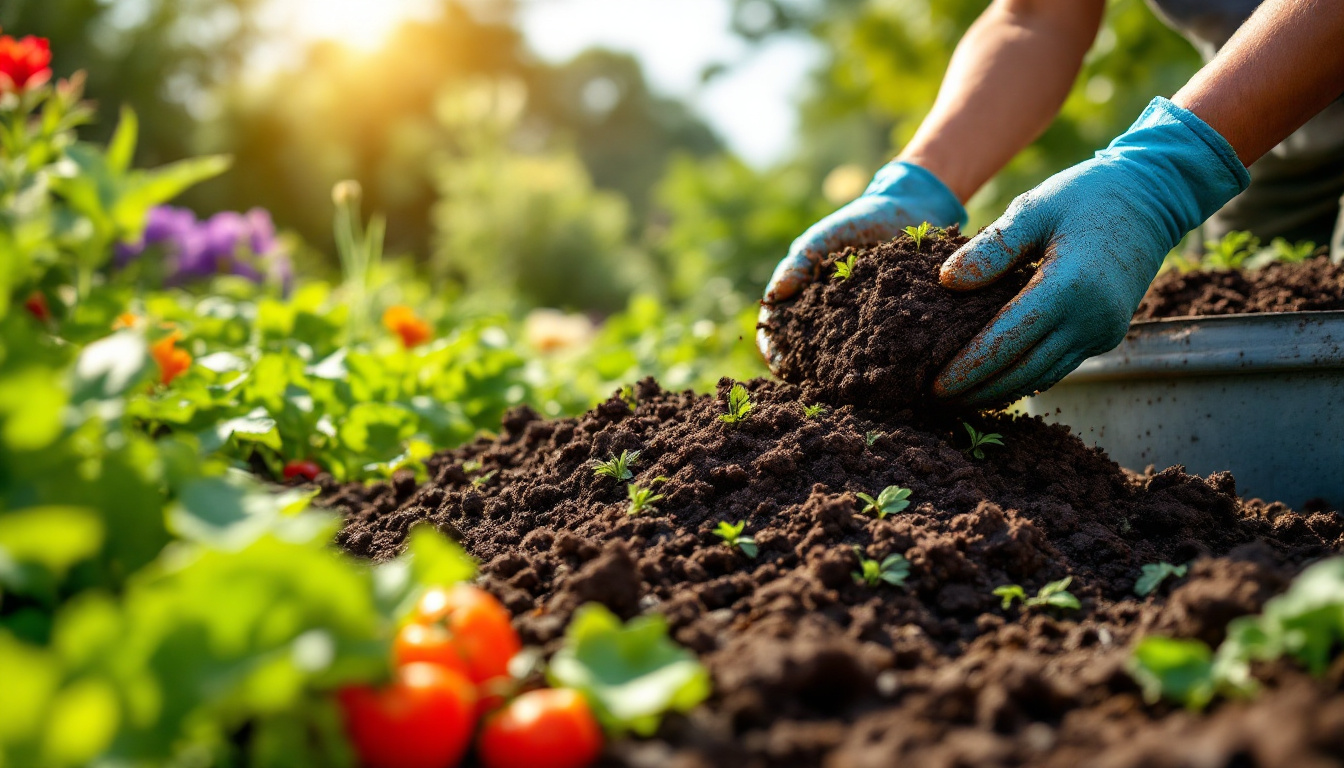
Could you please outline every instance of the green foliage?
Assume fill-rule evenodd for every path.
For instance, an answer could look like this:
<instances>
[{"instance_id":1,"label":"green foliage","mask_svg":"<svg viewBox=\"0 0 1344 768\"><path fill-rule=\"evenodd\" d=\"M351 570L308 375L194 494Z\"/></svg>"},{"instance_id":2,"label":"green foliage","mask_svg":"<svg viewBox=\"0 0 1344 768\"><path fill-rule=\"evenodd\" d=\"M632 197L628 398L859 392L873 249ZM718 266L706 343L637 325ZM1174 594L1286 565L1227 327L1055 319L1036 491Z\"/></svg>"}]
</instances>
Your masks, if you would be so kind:
<instances>
[{"instance_id":1,"label":"green foliage","mask_svg":"<svg viewBox=\"0 0 1344 768\"><path fill-rule=\"evenodd\" d=\"M1276 237L1271 242L1270 247L1275 261L1286 263L1301 263L1311 257L1317 250L1317 244L1311 241L1304 241L1294 244L1281 237Z\"/></svg>"},{"instance_id":2,"label":"green foliage","mask_svg":"<svg viewBox=\"0 0 1344 768\"><path fill-rule=\"evenodd\" d=\"M804 418L811 419L824 414L828 410L826 406L822 404L813 404L811 405L804 405L802 406Z\"/></svg>"},{"instance_id":3,"label":"green foliage","mask_svg":"<svg viewBox=\"0 0 1344 768\"><path fill-rule=\"evenodd\" d=\"M740 521L736 524L732 524L725 521L720 521L712 533L724 540L725 545L731 548L737 548L750 558L756 557L758 549L754 538L742 535L745 528L745 521Z\"/></svg>"},{"instance_id":4,"label":"green foliage","mask_svg":"<svg viewBox=\"0 0 1344 768\"><path fill-rule=\"evenodd\" d=\"M729 393L728 404L728 412L719 416L722 422L729 424L735 424L744 420L753 407L749 394L745 387L740 384L734 384Z\"/></svg>"},{"instance_id":5,"label":"green foliage","mask_svg":"<svg viewBox=\"0 0 1344 768\"><path fill-rule=\"evenodd\" d=\"M1046 606L1051 607L1077 610L1081 605L1076 596L1066 591L1072 580L1072 576L1045 584L1034 597L1028 597L1024 589L1018 585L1009 585L1001 586L993 590L992 594L1002 598L1001 607L1005 610L1011 607L1014 600L1021 601L1026 608Z\"/></svg>"},{"instance_id":6,"label":"green foliage","mask_svg":"<svg viewBox=\"0 0 1344 768\"><path fill-rule=\"evenodd\" d=\"M1002 446L1002 435L997 433L982 433L963 421L963 426L969 435L970 445L964 450L976 459L984 459L983 445L997 445Z\"/></svg>"},{"instance_id":7,"label":"green foliage","mask_svg":"<svg viewBox=\"0 0 1344 768\"><path fill-rule=\"evenodd\" d=\"M1230 270L1241 268L1248 258L1254 255L1260 244L1259 238L1248 232L1234 231L1227 233L1222 239L1205 243L1206 252L1202 264L1205 268Z\"/></svg>"},{"instance_id":8,"label":"green foliage","mask_svg":"<svg viewBox=\"0 0 1344 768\"><path fill-rule=\"evenodd\" d=\"M573 688L584 694L604 728L614 737L630 732L647 737L655 732L665 712L688 712L707 698L712 690L709 674L692 653L679 647L669 639L666 618L656 614L640 616L623 625L618 617L600 604L586 604L575 612L561 646L549 664L548 679L553 686Z\"/></svg>"},{"instance_id":9,"label":"green foliage","mask_svg":"<svg viewBox=\"0 0 1344 768\"><path fill-rule=\"evenodd\" d=\"M1212 652L1206 644L1197 640L1186 640L1155 636L1143 638L1136 646L1125 668L1139 685L1147 702L1151 704L1163 698L1180 703L1192 710L1202 709L1214 696L1216 687L1213 677Z\"/></svg>"},{"instance_id":10,"label":"green foliage","mask_svg":"<svg viewBox=\"0 0 1344 768\"><path fill-rule=\"evenodd\" d=\"M634 478L631 469L638 461L641 451L633 451L623 450L619 456L614 456L605 461L594 461L592 465L595 475L614 479L619 482Z\"/></svg>"},{"instance_id":11,"label":"green foliage","mask_svg":"<svg viewBox=\"0 0 1344 768\"><path fill-rule=\"evenodd\" d=\"M883 519L888 515L900 512L908 507L911 490L894 485L885 487L876 498L866 493L859 493L855 495L866 504L861 510L864 514L871 512L876 513L879 519Z\"/></svg>"},{"instance_id":12,"label":"green foliage","mask_svg":"<svg viewBox=\"0 0 1344 768\"><path fill-rule=\"evenodd\" d=\"M885 433L880 431L869 431L865 433L864 437L866 445L870 447L874 445L878 440L885 436Z\"/></svg>"},{"instance_id":13,"label":"green foliage","mask_svg":"<svg viewBox=\"0 0 1344 768\"><path fill-rule=\"evenodd\" d=\"M905 557L899 554L893 554L889 555L881 561L864 557L861 549L855 546L855 551L859 558L860 570L851 573L856 582L874 588L884 583L892 586L903 587L910 574L910 563Z\"/></svg>"},{"instance_id":14,"label":"green foliage","mask_svg":"<svg viewBox=\"0 0 1344 768\"><path fill-rule=\"evenodd\" d=\"M1188 573L1188 566L1184 565L1176 566L1166 562L1144 564L1141 568L1142 573L1135 583L1134 591L1138 596L1145 597L1153 593L1168 577L1182 578Z\"/></svg>"},{"instance_id":15,"label":"green foliage","mask_svg":"<svg viewBox=\"0 0 1344 768\"><path fill-rule=\"evenodd\" d=\"M629 501L627 515L634 516L646 512L656 512L655 503L665 498L664 494L657 494L651 486L667 478L659 477L650 482L650 487L646 487L633 483L627 485L627 494Z\"/></svg>"},{"instance_id":16,"label":"green foliage","mask_svg":"<svg viewBox=\"0 0 1344 768\"><path fill-rule=\"evenodd\" d=\"M916 251L918 251L925 237L930 234L931 226L926 220L917 226L906 226L903 231L914 243ZM935 235L938 231L934 228Z\"/></svg>"},{"instance_id":17,"label":"green foliage","mask_svg":"<svg viewBox=\"0 0 1344 768\"><path fill-rule=\"evenodd\" d=\"M833 279L847 280L851 277L857 261L857 254L850 253L847 257L834 263L835 271L832 275Z\"/></svg>"}]
</instances>

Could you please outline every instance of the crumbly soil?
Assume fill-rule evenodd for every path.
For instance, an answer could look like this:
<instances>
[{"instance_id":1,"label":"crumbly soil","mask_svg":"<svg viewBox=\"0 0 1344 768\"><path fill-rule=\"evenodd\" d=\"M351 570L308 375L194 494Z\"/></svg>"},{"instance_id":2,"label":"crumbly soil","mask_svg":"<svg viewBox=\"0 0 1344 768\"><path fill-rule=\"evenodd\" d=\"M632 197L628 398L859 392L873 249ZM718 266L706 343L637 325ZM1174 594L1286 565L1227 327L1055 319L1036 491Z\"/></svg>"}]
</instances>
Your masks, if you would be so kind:
<instances>
[{"instance_id":1,"label":"crumbly soil","mask_svg":"<svg viewBox=\"0 0 1344 768\"><path fill-rule=\"evenodd\" d=\"M940 265L968 240L954 228L942 236L927 235L918 247L905 235L867 250L849 249L823 262L817 277L795 300L777 308L768 326L779 358L775 371L783 380L802 386L805 397L823 402L855 404L894 412L915 405L938 407L931 394L932 384L944 366L1024 287L1034 272L1029 266L1018 267L985 289L967 292L950 291L938 283ZM853 254L858 257L851 278L834 278L835 264Z\"/></svg>"},{"instance_id":2,"label":"crumbly soil","mask_svg":"<svg viewBox=\"0 0 1344 768\"><path fill-rule=\"evenodd\" d=\"M482 562L482 584L504 600L526 642L553 650L576 606L597 600L625 618L651 610L667 615L676 640L698 653L714 677L714 696L689 715L668 717L654 739L609 744L603 766L765 768L981 768L1019 766L1126 768L1312 768L1344 765L1344 660L1318 681L1288 666L1265 670L1266 690L1255 702L1219 702L1203 715L1145 702L1123 668L1131 642L1152 631L1218 642L1229 619L1259 610L1304 564L1344 549L1344 522L1337 513L1238 500L1232 476L1192 477L1177 467L1140 476L1128 473L1057 425L1000 415L969 417L972 426L1004 437L979 460L967 455L963 424L950 414L867 412L846 404L809 419L801 407L812 399L794 385L747 381L754 407L743 423L725 424L726 379L714 395L667 392L648 379L638 385L635 410L616 396L579 418L546 421L524 407L507 414L501 434L430 458L430 481L418 485L409 473L369 486L324 484L319 504L344 512L339 544L359 556L381 561L397 554L411 525L430 524L458 540ZM590 463L637 449L636 482L664 476L656 511L629 517L624 484L594 474ZM990 591L1010 582L1034 590L1067 575L1083 606L1078 610L1002 608ZM873 559L902 553L913 570L904 588L858 585L856 547ZM1190 574L1143 600L1131 591L1143 563L1193 563ZM862 514L855 492L875 494L892 483L912 489L910 508L882 519ZM722 520L745 520L761 551L754 560L725 546L710 530ZM875 263L856 274L856 285L885 282Z\"/></svg>"},{"instance_id":3,"label":"crumbly soil","mask_svg":"<svg viewBox=\"0 0 1344 768\"><path fill-rule=\"evenodd\" d=\"M1277 312L1344 310L1344 264L1333 264L1325 254L1297 264L1275 263L1257 270L1219 270L1182 273L1174 270L1159 275L1145 296L1135 316L1136 321L1192 316Z\"/></svg>"}]
</instances>

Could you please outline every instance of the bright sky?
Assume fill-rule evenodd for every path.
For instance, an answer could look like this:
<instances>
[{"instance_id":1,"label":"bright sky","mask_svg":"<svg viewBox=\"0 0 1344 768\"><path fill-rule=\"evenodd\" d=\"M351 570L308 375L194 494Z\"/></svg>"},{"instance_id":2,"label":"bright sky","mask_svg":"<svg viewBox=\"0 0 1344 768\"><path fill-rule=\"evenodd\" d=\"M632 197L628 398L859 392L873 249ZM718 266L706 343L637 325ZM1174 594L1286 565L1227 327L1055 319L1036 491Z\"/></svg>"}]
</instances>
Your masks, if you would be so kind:
<instances>
[{"instance_id":1,"label":"bright sky","mask_svg":"<svg viewBox=\"0 0 1344 768\"><path fill-rule=\"evenodd\" d=\"M520 22L532 49L545 60L561 62L594 45L633 53L641 60L655 91L687 99L740 156L757 165L766 165L785 156L796 132L796 112L793 106L801 94L806 74L818 59L819 52L805 40L781 39L753 49L731 33L728 0L523 0ZM433 13L436 0L275 0L276 21L298 30L307 39L332 38L363 49L376 48L402 18ZM729 71L702 85L700 74L712 64L727 64Z\"/></svg>"}]
</instances>

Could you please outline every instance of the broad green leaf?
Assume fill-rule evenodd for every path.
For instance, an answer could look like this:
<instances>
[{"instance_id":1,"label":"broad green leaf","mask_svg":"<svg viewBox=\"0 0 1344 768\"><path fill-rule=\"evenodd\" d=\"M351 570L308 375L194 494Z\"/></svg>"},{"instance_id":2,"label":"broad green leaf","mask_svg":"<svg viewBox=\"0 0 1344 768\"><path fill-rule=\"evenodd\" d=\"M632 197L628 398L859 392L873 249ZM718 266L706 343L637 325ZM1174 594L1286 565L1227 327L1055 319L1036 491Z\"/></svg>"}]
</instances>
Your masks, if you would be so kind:
<instances>
[{"instance_id":1,"label":"broad green leaf","mask_svg":"<svg viewBox=\"0 0 1344 768\"><path fill-rule=\"evenodd\" d=\"M239 473L223 477L203 477L187 482L181 489L175 503L170 507L168 517L171 529L183 538L203 543L222 550L238 550L251 544L265 534L272 533L292 541L304 541L319 538L333 525L330 515L318 513L302 515L313 495L311 491L290 490L278 492L267 490L248 477Z\"/></svg>"},{"instance_id":2,"label":"broad green leaf","mask_svg":"<svg viewBox=\"0 0 1344 768\"><path fill-rule=\"evenodd\" d=\"M106 161L109 169L115 173L123 173L129 168L133 158L138 138L138 120L134 111L128 106L123 106L120 116L120 120L106 151Z\"/></svg>"},{"instance_id":3,"label":"broad green leaf","mask_svg":"<svg viewBox=\"0 0 1344 768\"><path fill-rule=\"evenodd\" d=\"M669 640L666 619L658 615L640 616L625 624L601 604L587 604L576 610L562 645L551 662L548 677L552 685L574 688L585 695L605 728L615 736L631 731L641 736L650 736L656 731L665 712L688 712L707 698L711 691L710 675L692 653Z\"/></svg>"},{"instance_id":4,"label":"broad green leaf","mask_svg":"<svg viewBox=\"0 0 1344 768\"><path fill-rule=\"evenodd\" d=\"M123 231L136 232L142 227L149 210L153 207L170 201L192 186L221 174L231 165L231 159L224 156L208 156L183 160L149 171L132 172L112 210L112 217Z\"/></svg>"},{"instance_id":5,"label":"broad green leaf","mask_svg":"<svg viewBox=\"0 0 1344 768\"><path fill-rule=\"evenodd\" d=\"M4 694L0 696L0 746L34 739L45 718L50 702L58 687L61 673L57 662L49 652L21 642L0 629L0 680L4 681Z\"/></svg>"},{"instance_id":6,"label":"broad green leaf","mask_svg":"<svg viewBox=\"0 0 1344 768\"><path fill-rule=\"evenodd\" d=\"M1140 686L1147 701L1153 703L1162 698L1178 702L1193 710L1202 709L1212 698L1216 690L1213 674L1213 656L1209 647L1201 641L1150 636L1139 642L1127 664L1127 670Z\"/></svg>"},{"instance_id":7,"label":"broad green leaf","mask_svg":"<svg viewBox=\"0 0 1344 768\"><path fill-rule=\"evenodd\" d=\"M104 535L103 523L93 509L74 507L34 507L18 511L0 513L0 556L6 556L13 561L41 565L60 577L76 563L94 556L102 546Z\"/></svg>"},{"instance_id":8,"label":"broad green leaf","mask_svg":"<svg viewBox=\"0 0 1344 768\"><path fill-rule=\"evenodd\" d=\"M1184 577L1189 569L1186 565L1177 566L1164 562L1146 564L1142 566L1141 576L1137 579L1134 590L1137 595L1145 597L1153 593L1163 581L1172 576L1179 578Z\"/></svg>"},{"instance_id":9,"label":"broad green leaf","mask_svg":"<svg viewBox=\"0 0 1344 768\"><path fill-rule=\"evenodd\" d=\"M93 678L85 678L65 687L54 696L45 726L42 751L48 765L82 765L101 754L111 743L116 734L120 718L120 708L116 691L107 681Z\"/></svg>"},{"instance_id":10,"label":"broad green leaf","mask_svg":"<svg viewBox=\"0 0 1344 768\"><path fill-rule=\"evenodd\" d=\"M121 331L89 345L80 353L73 370L71 402L76 405L93 400L110 400L124 395L144 379L154 364L149 354L149 346L143 335L133 331Z\"/></svg>"},{"instance_id":11,"label":"broad green leaf","mask_svg":"<svg viewBox=\"0 0 1344 768\"><path fill-rule=\"evenodd\" d=\"M282 447L282 439L274 421L264 408L256 408L244 416L233 418L218 424L200 434L201 450L208 452L218 451L232 438L238 441L260 444L279 452Z\"/></svg>"},{"instance_id":12,"label":"broad green leaf","mask_svg":"<svg viewBox=\"0 0 1344 768\"><path fill-rule=\"evenodd\" d=\"M66 403L66 390L57 371L45 367L33 366L0 378L0 437L4 444L17 451L32 451L48 446L59 436L62 425L62 410Z\"/></svg>"},{"instance_id":13,"label":"broad green leaf","mask_svg":"<svg viewBox=\"0 0 1344 768\"><path fill-rule=\"evenodd\" d=\"M419 524L412 528L408 537L407 551L412 570L418 582L428 585L448 585L469 580L475 575L476 563L458 543L444 536L428 524Z\"/></svg>"}]
</instances>

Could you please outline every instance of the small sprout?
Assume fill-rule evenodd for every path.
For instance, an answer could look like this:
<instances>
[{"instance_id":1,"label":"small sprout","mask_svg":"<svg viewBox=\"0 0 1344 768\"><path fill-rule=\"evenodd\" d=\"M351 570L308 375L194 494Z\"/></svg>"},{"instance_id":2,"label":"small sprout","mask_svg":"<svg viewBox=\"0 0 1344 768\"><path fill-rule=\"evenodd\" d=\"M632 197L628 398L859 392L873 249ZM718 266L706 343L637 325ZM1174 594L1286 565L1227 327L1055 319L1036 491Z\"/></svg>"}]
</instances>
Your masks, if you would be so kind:
<instances>
[{"instance_id":1,"label":"small sprout","mask_svg":"<svg viewBox=\"0 0 1344 768\"><path fill-rule=\"evenodd\" d=\"M630 502L627 511L627 515L634 516L647 511L656 513L655 503L665 498L664 494L656 494L651 486L667 479L660 476L650 481L650 487L646 488L636 483L627 484L627 494Z\"/></svg>"},{"instance_id":2,"label":"small sprout","mask_svg":"<svg viewBox=\"0 0 1344 768\"><path fill-rule=\"evenodd\" d=\"M1072 609L1081 608L1077 598L1066 590L1072 580L1072 576L1046 584L1040 589L1034 597L1028 597L1020 585L1004 585L993 590L994 595L1002 598L1002 609L1007 610L1015 599L1020 600L1026 608L1045 606Z\"/></svg>"},{"instance_id":3,"label":"small sprout","mask_svg":"<svg viewBox=\"0 0 1344 768\"><path fill-rule=\"evenodd\" d=\"M498 472L497 468L496 470L492 470L472 479L471 484L473 487L480 488L490 481Z\"/></svg>"},{"instance_id":4,"label":"small sprout","mask_svg":"<svg viewBox=\"0 0 1344 768\"><path fill-rule=\"evenodd\" d=\"M618 481L632 480L633 474L630 468L637 463L641 451L627 451L623 450L619 456L615 456L604 462L596 462L592 465L595 475L609 477Z\"/></svg>"},{"instance_id":5,"label":"small sprout","mask_svg":"<svg viewBox=\"0 0 1344 768\"><path fill-rule=\"evenodd\" d=\"M1141 575L1136 582L1134 590L1137 595L1145 597L1156 591L1163 581L1170 577L1182 578L1188 573L1188 565L1176 566L1166 562L1143 564Z\"/></svg>"},{"instance_id":6,"label":"small sprout","mask_svg":"<svg viewBox=\"0 0 1344 768\"><path fill-rule=\"evenodd\" d=\"M884 519L887 515L897 513L908 507L910 503L908 499L912 490L893 485L883 489L876 498L864 493L856 493L857 497L866 503L860 512L864 513L875 512L879 519Z\"/></svg>"},{"instance_id":7,"label":"small sprout","mask_svg":"<svg viewBox=\"0 0 1344 768\"><path fill-rule=\"evenodd\" d=\"M1002 446L1002 435L997 433L981 433L967 423L963 422L964 427L970 436L971 444L966 450L970 455L976 459L984 459L984 453L981 446L990 445L995 445Z\"/></svg>"},{"instance_id":8,"label":"small sprout","mask_svg":"<svg viewBox=\"0 0 1344 768\"><path fill-rule=\"evenodd\" d=\"M910 565L908 560L900 554L891 554L880 562L876 560L864 557L861 549L856 546L854 551L859 557L861 570L852 572L856 583L865 584L870 587L877 587L884 582L895 587L903 587L910 574Z\"/></svg>"},{"instance_id":9,"label":"small sprout","mask_svg":"<svg viewBox=\"0 0 1344 768\"><path fill-rule=\"evenodd\" d=\"M638 405L638 399L633 385L626 385L621 387L620 392L620 397L632 411L636 410Z\"/></svg>"},{"instance_id":10,"label":"small sprout","mask_svg":"<svg viewBox=\"0 0 1344 768\"><path fill-rule=\"evenodd\" d=\"M885 436L885 433L880 431L867 431L864 436L867 446L871 447L880 439Z\"/></svg>"},{"instance_id":11,"label":"small sprout","mask_svg":"<svg viewBox=\"0 0 1344 768\"><path fill-rule=\"evenodd\" d=\"M916 226L907 226L903 230L914 242L917 253L923 240L930 233L931 225L926 221Z\"/></svg>"},{"instance_id":12,"label":"small sprout","mask_svg":"<svg viewBox=\"0 0 1344 768\"><path fill-rule=\"evenodd\" d=\"M827 410L826 406L819 404L815 404L811 405L803 405L804 418L810 419L824 414Z\"/></svg>"},{"instance_id":13,"label":"small sprout","mask_svg":"<svg viewBox=\"0 0 1344 768\"><path fill-rule=\"evenodd\" d=\"M754 538L742 535L745 528L745 521L741 521L736 524L731 524L722 520L713 531L714 535L718 536L724 540L725 545L731 548L737 548L750 558L755 558L758 553L758 548Z\"/></svg>"},{"instance_id":14,"label":"small sprout","mask_svg":"<svg viewBox=\"0 0 1344 768\"><path fill-rule=\"evenodd\" d=\"M835 262L835 271L832 276L834 279L846 280L851 277L857 261L857 255L851 253L842 261Z\"/></svg>"},{"instance_id":15,"label":"small sprout","mask_svg":"<svg viewBox=\"0 0 1344 768\"><path fill-rule=\"evenodd\" d=\"M728 413L720 415L720 420L729 424L733 424L743 421L753 406L748 392L742 384L735 384L730 391L728 401Z\"/></svg>"},{"instance_id":16,"label":"small sprout","mask_svg":"<svg viewBox=\"0 0 1344 768\"><path fill-rule=\"evenodd\" d=\"M1287 263L1300 263L1311 257L1317 249L1316 243L1309 241L1302 241L1294 244L1281 237L1276 237L1271 242L1271 248L1276 261Z\"/></svg>"},{"instance_id":17,"label":"small sprout","mask_svg":"<svg viewBox=\"0 0 1344 768\"><path fill-rule=\"evenodd\" d=\"M482 465L481 461L477 459L470 459L462 463L462 470L466 473L470 474L478 471L481 469Z\"/></svg>"},{"instance_id":18,"label":"small sprout","mask_svg":"<svg viewBox=\"0 0 1344 768\"><path fill-rule=\"evenodd\" d=\"M1206 268L1231 270L1240 268L1246 260L1256 253L1260 245L1260 239L1249 232L1241 231L1231 231L1218 240L1205 243L1206 253L1202 263Z\"/></svg>"}]
</instances>

